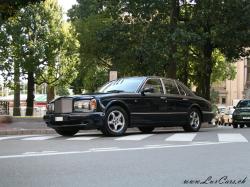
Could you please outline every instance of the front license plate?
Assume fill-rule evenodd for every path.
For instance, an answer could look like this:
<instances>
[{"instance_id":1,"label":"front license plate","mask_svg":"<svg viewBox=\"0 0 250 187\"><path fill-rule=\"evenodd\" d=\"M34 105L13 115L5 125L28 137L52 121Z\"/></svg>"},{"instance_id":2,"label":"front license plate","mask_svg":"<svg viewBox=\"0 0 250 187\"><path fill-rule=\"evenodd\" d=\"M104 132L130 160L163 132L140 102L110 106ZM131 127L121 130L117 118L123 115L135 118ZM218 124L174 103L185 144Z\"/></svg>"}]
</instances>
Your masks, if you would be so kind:
<instances>
[{"instance_id":1,"label":"front license plate","mask_svg":"<svg viewBox=\"0 0 250 187\"><path fill-rule=\"evenodd\" d=\"M63 117L55 117L55 121L63 121Z\"/></svg>"},{"instance_id":2,"label":"front license plate","mask_svg":"<svg viewBox=\"0 0 250 187\"><path fill-rule=\"evenodd\" d=\"M250 117L243 117L243 119L250 119Z\"/></svg>"}]
</instances>

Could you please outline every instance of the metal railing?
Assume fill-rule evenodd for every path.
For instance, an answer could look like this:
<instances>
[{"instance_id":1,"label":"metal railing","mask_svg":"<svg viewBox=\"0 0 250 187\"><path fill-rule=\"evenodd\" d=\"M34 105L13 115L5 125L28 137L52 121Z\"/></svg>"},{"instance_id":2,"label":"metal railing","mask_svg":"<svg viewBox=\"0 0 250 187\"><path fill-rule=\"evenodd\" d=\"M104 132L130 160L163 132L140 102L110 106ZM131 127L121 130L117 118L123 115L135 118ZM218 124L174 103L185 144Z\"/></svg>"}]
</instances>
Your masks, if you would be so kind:
<instances>
[{"instance_id":1,"label":"metal railing","mask_svg":"<svg viewBox=\"0 0 250 187\"><path fill-rule=\"evenodd\" d=\"M46 114L46 110L48 110L44 107L34 107L33 110L33 115L31 116L36 117L42 117ZM19 108L20 112L20 116L26 116L26 106L22 106ZM9 107L9 115L12 116L13 116L14 109L13 107Z\"/></svg>"}]
</instances>

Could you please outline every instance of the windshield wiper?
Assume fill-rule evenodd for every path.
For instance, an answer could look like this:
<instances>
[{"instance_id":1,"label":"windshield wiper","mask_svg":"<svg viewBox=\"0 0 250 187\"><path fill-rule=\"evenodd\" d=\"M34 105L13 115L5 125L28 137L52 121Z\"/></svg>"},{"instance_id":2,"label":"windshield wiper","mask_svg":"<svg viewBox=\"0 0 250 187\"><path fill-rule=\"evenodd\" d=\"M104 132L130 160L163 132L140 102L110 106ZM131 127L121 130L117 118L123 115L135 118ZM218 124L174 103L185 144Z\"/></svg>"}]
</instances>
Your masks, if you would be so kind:
<instances>
[{"instance_id":1,"label":"windshield wiper","mask_svg":"<svg viewBox=\"0 0 250 187\"><path fill-rule=\"evenodd\" d=\"M120 93L125 91L122 90L111 90L107 91L107 93Z\"/></svg>"}]
</instances>

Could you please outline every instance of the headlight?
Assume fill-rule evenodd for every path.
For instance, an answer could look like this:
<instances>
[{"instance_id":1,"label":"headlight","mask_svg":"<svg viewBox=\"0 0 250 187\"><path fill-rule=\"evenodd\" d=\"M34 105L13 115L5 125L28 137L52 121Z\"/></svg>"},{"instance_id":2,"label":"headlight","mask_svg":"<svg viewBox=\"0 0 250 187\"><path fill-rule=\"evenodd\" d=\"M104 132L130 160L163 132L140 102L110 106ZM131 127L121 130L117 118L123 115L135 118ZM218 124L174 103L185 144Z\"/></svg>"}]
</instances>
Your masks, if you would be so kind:
<instances>
[{"instance_id":1,"label":"headlight","mask_svg":"<svg viewBox=\"0 0 250 187\"><path fill-rule=\"evenodd\" d=\"M54 103L49 103L47 106L47 108L49 112L53 112L54 110Z\"/></svg>"},{"instance_id":2,"label":"headlight","mask_svg":"<svg viewBox=\"0 0 250 187\"><path fill-rule=\"evenodd\" d=\"M90 110L95 110L97 107L97 103L95 99L91 99L93 100L90 100L89 106L90 104Z\"/></svg>"},{"instance_id":3,"label":"headlight","mask_svg":"<svg viewBox=\"0 0 250 187\"><path fill-rule=\"evenodd\" d=\"M235 110L233 113L233 115L240 115L240 111L239 110Z\"/></svg>"},{"instance_id":4,"label":"headlight","mask_svg":"<svg viewBox=\"0 0 250 187\"><path fill-rule=\"evenodd\" d=\"M96 100L94 99L90 100L79 100L74 102L74 109L75 111L84 112L88 112L92 111L96 109Z\"/></svg>"}]
</instances>

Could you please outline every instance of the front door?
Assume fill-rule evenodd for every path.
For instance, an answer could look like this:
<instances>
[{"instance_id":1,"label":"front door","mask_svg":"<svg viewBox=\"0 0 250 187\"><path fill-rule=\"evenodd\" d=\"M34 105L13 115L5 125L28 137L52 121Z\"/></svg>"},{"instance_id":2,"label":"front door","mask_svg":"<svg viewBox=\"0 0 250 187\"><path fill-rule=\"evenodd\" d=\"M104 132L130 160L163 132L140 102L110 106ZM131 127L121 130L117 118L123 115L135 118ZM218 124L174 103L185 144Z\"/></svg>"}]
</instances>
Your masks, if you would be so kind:
<instances>
[{"instance_id":1,"label":"front door","mask_svg":"<svg viewBox=\"0 0 250 187\"><path fill-rule=\"evenodd\" d=\"M146 82L142 88L142 90L144 90L148 88L153 88L153 91L149 93L150 92L146 93L140 95L136 102L136 107L133 107L133 111L131 113L131 121L136 125L142 125L155 124L155 125L164 123L164 114L166 109L165 104L165 99L164 90L160 79L156 78L151 78L146 81Z\"/></svg>"}]
</instances>

